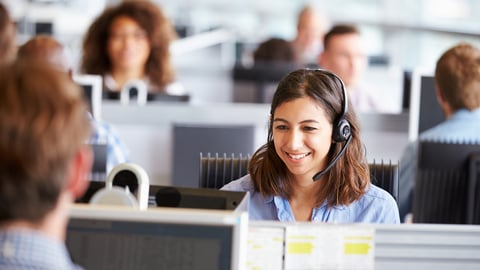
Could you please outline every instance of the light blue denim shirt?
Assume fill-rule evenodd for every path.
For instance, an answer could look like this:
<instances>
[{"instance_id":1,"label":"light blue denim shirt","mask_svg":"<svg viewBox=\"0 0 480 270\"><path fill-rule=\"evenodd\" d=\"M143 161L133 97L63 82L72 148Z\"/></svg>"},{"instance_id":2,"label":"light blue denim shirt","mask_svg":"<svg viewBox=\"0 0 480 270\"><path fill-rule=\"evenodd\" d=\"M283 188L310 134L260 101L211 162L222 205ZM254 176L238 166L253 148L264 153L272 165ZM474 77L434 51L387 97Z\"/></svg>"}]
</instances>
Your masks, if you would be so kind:
<instances>
[{"instance_id":1,"label":"light blue denim shirt","mask_svg":"<svg viewBox=\"0 0 480 270\"><path fill-rule=\"evenodd\" d=\"M59 269L66 270L81 270L82 268L72 262L68 251L64 243L53 239L38 231L27 229L20 229L13 228L9 229L4 229L0 230L0 269L11 270L31 270L35 269L42 270L55 270Z\"/></svg>"},{"instance_id":2,"label":"light blue denim shirt","mask_svg":"<svg viewBox=\"0 0 480 270\"><path fill-rule=\"evenodd\" d=\"M399 223L399 214L396 202L392 196L387 192L371 184L367 192L358 200L347 206L341 205L328 208L326 202L319 207L313 209L311 220L315 222L344 223L353 223L357 222L368 223ZM293 212L287 199L280 196L269 196L265 197L254 189L252 180L249 174L237 180L233 181L222 187L222 190L241 191L246 191L250 193L249 210L249 216L250 220L267 220L290 221L295 221Z\"/></svg>"},{"instance_id":3,"label":"light blue denim shirt","mask_svg":"<svg viewBox=\"0 0 480 270\"><path fill-rule=\"evenodd\" d=\"M447 120L430 129L423 132L419 135L419 140L424 141L448 142L455 143L480 143L480 109L470 111L463 109L457 111ZM405 215L411 212L415 176L417 168L417 160L418 140L408 144L401 158L399 169L399 202L400 214L403 220Z\"/></svg>"}]
</instances>

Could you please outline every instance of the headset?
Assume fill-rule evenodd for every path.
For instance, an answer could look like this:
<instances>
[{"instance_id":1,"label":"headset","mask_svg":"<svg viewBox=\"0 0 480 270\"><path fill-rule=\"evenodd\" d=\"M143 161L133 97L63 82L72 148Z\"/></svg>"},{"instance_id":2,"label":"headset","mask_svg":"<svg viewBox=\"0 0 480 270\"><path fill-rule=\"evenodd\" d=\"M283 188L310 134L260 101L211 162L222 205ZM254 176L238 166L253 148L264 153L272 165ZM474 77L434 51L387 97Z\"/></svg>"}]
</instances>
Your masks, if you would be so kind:
<instances>
[{"instance_id":1,"label":"headset","mask_svg":"<svg viewBox=\"0 0 480 270\"><path fill-rule=\"evenodd\" d=\"M344 82L335 74L329 71L322 69L314 69L314 71L322 72L324 74L332 78L340 83L342 89L343 97L342 113L340 115L336 120L333 125L332 139L333 139L335 143L340 143L345 142L340 151L323 170L317 173L312 177L313 181L317 181L335 165L338 160L344 153L352 138L351 131L350 123L345 118L348 111L348 96L346 88Z\"/></svg>"}]
</instances>

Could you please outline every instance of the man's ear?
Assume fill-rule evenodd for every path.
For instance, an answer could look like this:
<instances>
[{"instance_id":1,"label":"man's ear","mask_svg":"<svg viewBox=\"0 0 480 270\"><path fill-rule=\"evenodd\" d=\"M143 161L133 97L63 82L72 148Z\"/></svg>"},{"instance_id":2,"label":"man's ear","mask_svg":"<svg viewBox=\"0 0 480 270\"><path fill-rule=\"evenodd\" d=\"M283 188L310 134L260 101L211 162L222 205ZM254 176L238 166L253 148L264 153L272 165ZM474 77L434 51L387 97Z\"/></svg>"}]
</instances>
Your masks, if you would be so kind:
<instances>
[{"instance_id":1,"label":"man's ear","mask_svg":"<svg viewBox=\"0 0 480 270\"><path fill-rule=\"evenodd\" d=\"M439 87L435 84L435 91L437 99L437 101L441 108L446 118L447 118L453 113L449 104Z\"/></svg>"},{"instance_id":2,"label":"man's ear","mask_svg":"<svg viewBox=\"0 0 480 270\"><path fill-rule=\"evenodd\" d=\"M82 196L88 187L89 183L88 177L91 172L92 165L93 161L93 151L89 145L82 145L79 149L75 154L71 161L69 168L68 177L68 181L66 189L76 199Z\"/></svg>"}]
</instances>

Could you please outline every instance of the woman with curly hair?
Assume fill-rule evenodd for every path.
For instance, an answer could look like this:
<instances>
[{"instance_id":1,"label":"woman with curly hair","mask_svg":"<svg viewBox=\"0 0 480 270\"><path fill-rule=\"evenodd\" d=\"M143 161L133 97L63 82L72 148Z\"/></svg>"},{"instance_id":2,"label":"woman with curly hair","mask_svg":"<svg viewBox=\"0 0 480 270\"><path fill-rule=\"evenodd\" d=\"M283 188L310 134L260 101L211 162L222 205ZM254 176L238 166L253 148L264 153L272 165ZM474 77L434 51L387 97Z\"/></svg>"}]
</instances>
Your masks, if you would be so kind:
<instances>
[{"instance_id":1,"label":"woman with curly hair","mask_svg":"<svg viewBox=\"0 0 480 270\"><path fill-rule=\"evenodd\" d=\"M249 174L224 186L223 190L246 191L250 192L249 215L251 220L306 221L344 223L360 222L371 223L399 223L398 207L393 197L386 191L370 183L369 169L360 138L359 122L348 101L348 96L344 84L338 76L326 70L301 69L292 72L281 80L274 95L271 106L267 143L260 147L254 154L249 165Z\"/></svg>"},{"instance_id":2,"label":"woman with curly hair","mask_svg":"<svg viewBox=\"0 0 480 270\"><path fill-rule=\"evenodd\" d=\"M98 74L103 76L105 90L118 93L126 84L132 81L142 81L147 84L148 92L153 93L184 94L183 87L175 79L175 75L170 59L169 47L172 40L176 38L176 34L169 20L157 5L148 1L126 1L117 5L106 8L95 20L89 28L83 42L83 54L81 62L81 72L89 74Z\"/></svg>"}]
</instances>

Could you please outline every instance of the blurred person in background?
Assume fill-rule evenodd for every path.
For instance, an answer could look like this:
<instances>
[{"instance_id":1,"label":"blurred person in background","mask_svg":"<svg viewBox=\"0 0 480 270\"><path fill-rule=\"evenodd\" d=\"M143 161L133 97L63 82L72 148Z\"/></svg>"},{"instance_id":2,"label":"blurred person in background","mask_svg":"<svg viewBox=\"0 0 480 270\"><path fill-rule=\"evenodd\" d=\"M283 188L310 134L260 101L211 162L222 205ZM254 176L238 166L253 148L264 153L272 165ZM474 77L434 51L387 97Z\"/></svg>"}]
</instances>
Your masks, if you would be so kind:
<instances>
[{"instance_id":1,"label":"blurred person in background","mask_svg":"<svg viewBox=\"0 0 480 270\"><path fill-rule=\"evenodd\" d=\"M159 6L149 1L124 1L119 4L108 7L98 16L90 26L83 40L83 52L80 69L82 73L99 75L103 76L106 93L117 93L131 81L140 81L146 83L148 93L162 93L178 95L186 94L184 88L175 78L174 68L171 64L169 46L176 37L176 33L171 23Z\"/></svg>"},{"instance_id":2,"label":"blurred person in background","mask_svg":"<svg viewBox=\"0 0 480 270\"><path fill-rule=\"evenodd\" d=\"M21 60L34 60L49 64L55 68L67 73L71 79L72 73L72 65L65 46L53 37L46 35L38 35L33 37L21 46L18 51L18 58ZM114 167L119 164L129 161L129 152L127 148L116 131L112 126L105 122L94 118L89 114L90 121L92 125L92 132L87 142L91 144L105 144L107 147L107 173Z\"/></svg>"},{"instance_id":3,"label":"blurred person in background","mask_svg":"<svg viewBox=\"0 0 480 270\"><path fill-rule=\"evenodd\" d=\"M307 5L299 12L297 20L297 30L295 38L291 42L298 60L303 66L313 66L317 64L316 61L318 54L323 50L323 37L328 27L329 21L326 15L313 8L312 6Z\"/></svg>"},{"instance_id":4,"label":"blurred person in background","mask_svg":"<svg viewBox=\"0 0 480 270\"><path fill-rule=\"evenodd\" d=\"M384 108L380 100L377 99L370 88L362 79L368 64L368 59L363 44L360 31L355 25L343 24L339 24L333 26L326 34L324 38L324 49L318 58L318 64L320 67L331 71L340 77L344 82L348 91L349 96L354 108L359 112L383 112L388 110L388 108Z\"/></svg>"}]
</instances>

